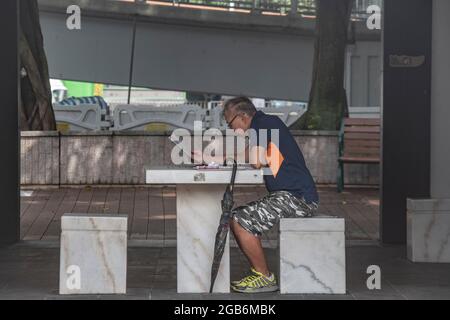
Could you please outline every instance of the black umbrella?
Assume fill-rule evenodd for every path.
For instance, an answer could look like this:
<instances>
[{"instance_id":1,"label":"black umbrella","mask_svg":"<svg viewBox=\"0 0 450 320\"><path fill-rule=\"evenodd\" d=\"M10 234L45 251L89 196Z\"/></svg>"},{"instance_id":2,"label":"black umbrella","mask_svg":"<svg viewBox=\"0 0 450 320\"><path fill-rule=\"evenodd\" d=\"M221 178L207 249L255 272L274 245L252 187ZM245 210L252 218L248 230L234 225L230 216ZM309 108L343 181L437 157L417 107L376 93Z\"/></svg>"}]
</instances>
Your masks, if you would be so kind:
<instances>
[{"instance_id":1,"label":"black umbrella","mask_svg":"<svg viewBox=\"0 0 450 320\"><path fill-rule=\"evenodd\" d=\"M237 164L234 160L232 171L231 182L227 187L223 197L223 200L221 201L222 213L219 226L217 232L215 241L214 254L212 266L211 271L211 280L210 293L212 293L215 281L219 268L224 251L226 241L228 233L231 216L232 209L234 204L233 197L233 190L237 168Z\"/></svg>"}]
</instances>

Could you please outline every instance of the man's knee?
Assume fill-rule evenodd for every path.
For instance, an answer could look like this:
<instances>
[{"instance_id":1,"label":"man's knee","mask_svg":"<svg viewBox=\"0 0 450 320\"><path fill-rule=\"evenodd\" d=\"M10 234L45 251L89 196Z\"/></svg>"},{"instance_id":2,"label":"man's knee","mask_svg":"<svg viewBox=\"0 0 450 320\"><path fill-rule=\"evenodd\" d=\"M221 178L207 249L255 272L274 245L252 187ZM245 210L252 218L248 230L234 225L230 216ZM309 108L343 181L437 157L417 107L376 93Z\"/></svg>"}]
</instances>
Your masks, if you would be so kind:
<instances>
[{"instance_id":1,"label":"man's knee","mask_svg":"<svg viewBox=\"0 0 450 320\"><path fill-rule=\"evenodd\" d=\"M242 230L245 230L240 225L236 219L232 218L230 223L230 227L234 234L238 233L238 234L242 232Z\"/></svg>"},{"instance_id":2,"label":"man's knee","mask_svg":"<svg viewBox=\"0 0 450 320\"><path fill-rule=\"evenodd\" d=\"M230 223L230 229L234 232L232 233L236 233L237 229L240 227L237 221L233 218L231 218Z\"/></svg>"},{"instance_id":3,"label":"man's knee","mask_svg":"<svg viewBox=\"0 0 450 320\"><path fill-rule=\"evenodd\" d=\"M243 238L247 238L250 236L259 238L260 235L253 232L249 229L240 224L239 221L233 219L233 222L229 225L231 225L231 228L235 237L240 238L245 237Z\"/></svg>"}]
</instances>

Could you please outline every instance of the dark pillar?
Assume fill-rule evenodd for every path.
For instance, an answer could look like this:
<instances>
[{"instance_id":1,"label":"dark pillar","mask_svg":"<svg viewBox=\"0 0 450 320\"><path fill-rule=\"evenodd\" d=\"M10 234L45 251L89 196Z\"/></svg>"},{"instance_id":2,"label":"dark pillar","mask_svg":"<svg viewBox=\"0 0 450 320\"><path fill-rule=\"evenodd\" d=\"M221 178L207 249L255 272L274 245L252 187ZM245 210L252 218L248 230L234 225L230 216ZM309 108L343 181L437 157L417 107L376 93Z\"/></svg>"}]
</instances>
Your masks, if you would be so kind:
<instances>
[{"instance_id":1,"label":"dark pillar","mask_svg":"<svg viewBox=\"0 0 450 320\"><path fill-rule=\"evenodd\" d=\"M431 79L431 40L432 0L384 0L384 24L383 28L384 60L383 85L383 112L381 210L380 232L382 243L406 243L406 199L410 197L414 198L429 197L430 191L430 115L431 101L430 97ZM402 58L398 56L409 56L414 58Z\"/></svg>"},{"instance_id":2,"label":"dark pillar","mask_svg":"<svg viewBox=\"0 0 450 320\"><path fill-rule=\"evenodd\" d=\"M19 182L19 142L18 119L18 101L19 97L18 90L19 86L18 75L18 0L2 0L0 3L0 40L2 43L0 53L0 112L1 117L0 132L0 148L1 152L0 161L0 245L13 243L19 240L20 217L19 210L20 205Z\"/></svg>"}]
</instances>

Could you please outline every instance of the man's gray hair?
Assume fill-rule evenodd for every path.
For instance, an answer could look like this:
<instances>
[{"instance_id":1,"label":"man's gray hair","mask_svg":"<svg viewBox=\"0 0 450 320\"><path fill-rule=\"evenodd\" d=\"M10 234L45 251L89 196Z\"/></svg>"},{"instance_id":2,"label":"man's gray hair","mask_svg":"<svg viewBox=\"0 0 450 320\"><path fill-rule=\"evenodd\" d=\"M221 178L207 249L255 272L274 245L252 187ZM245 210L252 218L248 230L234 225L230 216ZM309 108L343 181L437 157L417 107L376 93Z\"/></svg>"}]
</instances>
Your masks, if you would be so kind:
<instances>
[{"instance_id":1,"label":"man's gray hair","mask_svg":"<svg viewBox=\"0 0 450 320\"><path fill-rule=\"evenodd\" d=\"M248 115L248 116L252 116L257 112L256 108L253 103L249 98L245 97L238 97L227 100L224 104L223 111L224 112L234 111L237 113L244 113Z\"/></svg>"}]
</instances>

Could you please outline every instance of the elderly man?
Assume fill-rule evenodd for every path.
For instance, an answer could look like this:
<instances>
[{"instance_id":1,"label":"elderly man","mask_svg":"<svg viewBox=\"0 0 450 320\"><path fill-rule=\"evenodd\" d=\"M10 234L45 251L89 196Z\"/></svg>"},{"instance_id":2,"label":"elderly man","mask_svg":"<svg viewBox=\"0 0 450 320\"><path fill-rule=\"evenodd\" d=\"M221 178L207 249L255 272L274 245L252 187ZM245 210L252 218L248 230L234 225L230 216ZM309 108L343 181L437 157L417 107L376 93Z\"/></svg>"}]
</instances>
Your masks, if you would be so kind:
<instances>
[{"instance_id":1,"label":"elderly man","mask_svg":"<svg viewBox=\"0 0 450 320\"><path fill-rule=\"evenodd\" d=\"M297 217L302 218L312 216L317 209L319 200L314 181L305 163L304 158L298 146L286 125L276 116L267 115L261 111L257 111L251 100L245 97L239 97L225 101L223 113L225 120L230 128L234 130L240 129L246 132L250 129L254 129L256 133L263 129L267 129L267 139L250 139L250 144L247 151L252 165L256 168L268 167L264 179L269 194L260 199L234 209L231 229L241 249L251 265L250 274L241 280L232 282L231 287L234 291L246 293L269 292L279 290L274 273L270 273L265 257L260 238L263 232L270 230L282 218L288 218ZM278 130L278 139L271 139L273 130Z\"/></svg>"}]
</instances>

